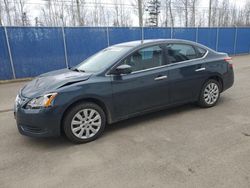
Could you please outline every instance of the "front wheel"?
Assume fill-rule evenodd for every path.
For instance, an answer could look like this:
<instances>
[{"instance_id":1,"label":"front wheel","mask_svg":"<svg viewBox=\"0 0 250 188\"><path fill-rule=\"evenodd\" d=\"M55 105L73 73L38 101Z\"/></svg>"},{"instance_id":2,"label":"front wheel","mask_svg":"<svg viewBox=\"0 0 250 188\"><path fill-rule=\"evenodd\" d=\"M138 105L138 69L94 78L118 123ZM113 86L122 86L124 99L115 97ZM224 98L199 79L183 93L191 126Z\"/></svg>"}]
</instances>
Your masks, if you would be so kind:
<instances>
[{"instance_id":1,"label":"front wheel","mask_svg":"<svg viewBox=\"0 0 250 188\"><path fill-rule=\"evenodd\" d=\"M106 121L106 119L105 114L101 107L97 105L94 103L85 102L77 105L70 109L71 110L67 113L63 123L64 132L68 139L76 143L84 143L92 141L99 137L103 132L105 127Z\"/></svg>"},{"instance_id":2,"label":"front wheel","mask_svg":"<svg viewBox=\"0 0 250 188\"><path fill-rule=\"evenodd\" d=\"M201 107L205 107L206 108L210 107L215 106L219 99L220 95L220 83L218 81L211 79L207 81L203 86L200 93L200 97L198 102Z\"/></svg>"}]
</instances>

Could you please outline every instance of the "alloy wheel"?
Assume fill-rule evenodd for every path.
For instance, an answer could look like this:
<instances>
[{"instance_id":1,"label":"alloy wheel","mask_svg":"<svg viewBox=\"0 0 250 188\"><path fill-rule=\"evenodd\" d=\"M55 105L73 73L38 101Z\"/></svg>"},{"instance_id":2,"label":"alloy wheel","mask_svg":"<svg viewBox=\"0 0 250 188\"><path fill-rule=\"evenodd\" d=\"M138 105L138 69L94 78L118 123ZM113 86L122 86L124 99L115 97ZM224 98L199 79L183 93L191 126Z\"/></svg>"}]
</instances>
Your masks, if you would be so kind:
<instances>
[{"instance_id":1,"label":"alloy wheel","mask_svg":"<svg viewBox=\"0 0 250 188\"><path fill-rule=\"evenodd\" d=\"M204 100L205 102L210 105L215 104L218 99L220 90L219 92L219 88L217 84L212 82L210 83L205 87L204 92L204 96L203 94Z\"/></svg>"},{"instance_id":2,"label":"alloy wheel","mask_svg":"<svg viewBox=\"0 0 250 188\"><path fill-rule=\"evenodd\" d=\"M100 130L102 122L101 116L98 111L97 111L94 109L84 109L77 112L72 119L71 124L71 130L74 135L78 138L83 139L87 139L92 137L97 134L98 131Z\"/></svg>"}]
</instances>

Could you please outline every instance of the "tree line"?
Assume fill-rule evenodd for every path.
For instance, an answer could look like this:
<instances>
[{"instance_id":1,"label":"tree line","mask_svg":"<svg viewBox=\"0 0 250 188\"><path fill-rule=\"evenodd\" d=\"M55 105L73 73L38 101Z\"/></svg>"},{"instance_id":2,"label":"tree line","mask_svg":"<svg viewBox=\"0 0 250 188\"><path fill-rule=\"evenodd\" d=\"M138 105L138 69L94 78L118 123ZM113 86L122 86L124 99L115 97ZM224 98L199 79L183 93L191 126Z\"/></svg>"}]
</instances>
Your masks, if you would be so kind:
<instances>
[{"instance_id":1,"label":"tree line","mask_svg":"<svg viewBox=\"0 0 250 188\"><path fill-rule=\"evenodd\" d=\"M9 26L111 26L120 27L124 26L128 27L133 26L171 27L181 26L182 27L218 27L241 26L250 26L250 0L243 6L237 6L236 2L234 4L227 0L209 0L209 6L204 6L201 0L126 0L128 1L120 0L105 1L99 0L42 0L38 1L22 0L0 0L0 25ZM39 14L35 17L33 16L34 12L33 7L38 7Z\"/></svg>"}]
</instances>

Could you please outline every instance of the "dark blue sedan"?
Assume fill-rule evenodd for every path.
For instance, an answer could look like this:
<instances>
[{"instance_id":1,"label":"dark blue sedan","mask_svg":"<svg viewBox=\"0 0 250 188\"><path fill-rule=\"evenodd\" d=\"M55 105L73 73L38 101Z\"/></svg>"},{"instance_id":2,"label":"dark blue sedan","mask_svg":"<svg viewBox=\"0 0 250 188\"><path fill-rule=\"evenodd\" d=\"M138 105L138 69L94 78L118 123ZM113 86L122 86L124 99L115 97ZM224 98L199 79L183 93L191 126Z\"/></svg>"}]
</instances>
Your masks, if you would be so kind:
<instances>
[{"instance_id":1,"label":"dark blue sedan","mask_svg":"<svg viewBox=\"0 0 250 188\"><path fill-rule=\"evenodd\" d=\"M103 133L106 124L110 124L122 120L149 112L185 103L196 102L202 107L211 107L215 105L219 99L220 93L231 87L234 81L233 67L231 63L231 58L225 53L219 53L202 45L193 42L181 40L145 40L144 42L136 41L118 44L102 50L76 66L68 69L64 69L47 73L39 76L22 88L16 97L15 108L15 115L18 129L21 134L34 137L43 137L58 136L63 133L72 141L78 143L93 141Z\"/></svg>"}]
</instances>

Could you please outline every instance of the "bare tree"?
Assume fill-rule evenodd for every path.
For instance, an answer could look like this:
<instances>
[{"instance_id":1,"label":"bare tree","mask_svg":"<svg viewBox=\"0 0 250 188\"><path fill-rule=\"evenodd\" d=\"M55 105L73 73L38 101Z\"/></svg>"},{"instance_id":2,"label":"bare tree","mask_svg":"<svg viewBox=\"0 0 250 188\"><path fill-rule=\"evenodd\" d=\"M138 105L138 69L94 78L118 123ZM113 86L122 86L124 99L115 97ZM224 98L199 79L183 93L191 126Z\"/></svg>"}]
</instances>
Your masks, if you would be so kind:
<instances>
[{"instance_id":1,"label":"bare tree","mask_svg":"<svg viewBox=\"0 0 250 188\"><path fill-rule=\"evenodd\" d=\"M184 18L184 26L187 27L188 27L189 23L189 1L187 0L176 0L174 4L174 6L178 15L180 23L181 26L182 24L183 16ZM184 13L184 17L183 15Z\"/></svg>"},{"instance_id":2,"label":"bare tree","mask_svg":"<svg viewBox=\"0 0 250 188\"><path fill-rule=\"evenodd\" d=\"M222 0L221 5L219 7L218 22L218 26L227 26L229 10L229 0Z\"/></svg>"},{"instance_id":3,"label":"bare tree","mask_svg":"<svg viewBox=\"0 0 250 188\"><path fill-rule=\"evenodd\" d=\"M197 2L199 1L195 0L190 0L191 13L190 20L190 25L194 27L196 26L196 16Z\"/></svg>"},{"instance_id":4,"label":"bare tree","mask_svg":"<svg viewBox=\"0 0 250 188\"><path fill-rule=\"evenodd\" d=\"M35 25L36 27L43 26L45 25L39 20L39 17L35 17Z\"/></svg>"},{"instance_id":5,"label":"bare tree","mask_svg":"<svg viewBox=\"0 0 250 188\"><path fill-rule=\"evenodd\" d=\"M245 12L244 10L245 14L245 24L246 26L250 26L250 2L248 1L245 7Z\"/></svg>"},{"instance_id":6,"label":"bare tree","mask_svg":"<svg viewBox=\"0 0 250 188\"><path fill-rule=\"evenodd\" d=\"M85 0L76 0L77 10L78 25L82 26L85 25L85 18L86 14L84 10ZM95 0L95 6L97 3L97 1Z\"/></svg>"},{"instance_id":7,"label":"bare tree","mask_svg":"<svg viewBox=\"0 0 250 188\"><path fill-rule=\"evenodd\" d=\"M137 16L138 16L139 25L140 27L144 25L145 25L144 20L144 16L146 11L144 10L146 10L147 2L146 0L133 0L131 3L131 4L133 8L133 13Z\"/></svg>"},{"instance_id":8,"label":"bare tree","mask_svg":"<svg viewBox=\"0 0 250 188\"><path fill-rule=\"evenodd\" d=\"M162 3L162 14L164 14L164 24L162 24L166 27L170 26L173 27L174 27L174 17L173 4L177 3L174 1L176 0L163 0Z\"/></svg>"},{"instance_id":9,"label":"bare tree","mask_svg":"<svg viewBox=\"0 0 250 188\"><path fill-rule=\"evenodd\" d=\"M219 11L218 7L219 3L218 0L210 0L211 6L209 7L209 11L210 17L208 21L208 25L209 27L212 26L218 26L218 16L219 12L218 9Z\"/></svg>"},{"instance_id":10,"label":"bare tree","mask_svg":"<svg viewBox=\"0 0 250 188\"><path fill-rule=\"evenodd\" d=\"M78 21L79 25L82 25L81 13L80 8L80 4L79 0L76 0L77 9L77 13Z\"/></svg>"},{"instance_id":11,"label":"bare tree","mask_svg":"<svg viewBox=\"0 0 250 188\"><path fill-rule=\"evenodd\" d=\"M67 12L67 8L66 1L56 0L49 0L51 1L47 1L46 5L45 3L45 8L42 8L41 19L42 17L42 22L43 22L48 26L63 26L61 25L67 26L68 19Z\"/></svg>"},{"instance_id":12,"label":"bare tree","mask_svg":"<svg viewBox=\"0 0 250 188\"><path fill-rule=\"evenodd\" d=\"M7 20L7 25L12 25L12 23L10 11L11 11L10 4L11 4L9 0L4 0L5 12L6 12Z\"/></svg>"},{"instance_id":13,"label":"bare tree","mask_svg":"<svg viewBox=\"0 0 250 188\"><path fill-rule=\"evenodd\" d=\"M161 1L162 7L160 17L162 17L162 21L161 25L167 27L169 26L169 20L170 22L169 15L169 1L171 0L163 0L165 1Z\"/></svg>"},{"instance_id":14,"label":"bare tree","mask_svg":"<svg viewBox=\"0 0 250 188\"><path fill-rule=\"evenodd\" d=\"M113 13L114 17L113 21L113 25L118 27L121 26L130 26L132 21L131 20L131 10L126 8L124 2L123 4L122 0L114 0Z\"/></svg>"},{"instance_id":15,"label":"bare tree","mask_svg":"<svg viewBox=\"0 0 250 188\"><path fill-rule=\"evenodd\" d=\"M3 7L1 3L0 4L0 26L4 25L3 24Z\"/></svg>"},{"instance_id":16,"label":"bare tree","mask_svg":"<svg viewBox=\"0 0 250 188\"><path fill-rule=\"evenodd\" d=\"M115 26L120 26L120 24L121 26L119 17L120 13L119 4L121 2L118 0L114 0L114 12L115 12L113 24Z\"/></svg>"},{"instance_id":17,"label":"bare tree","mask_svg":"<svg viewBox=\"0 0 250 188\"><path fill-rule=\"evenodd\" d=\"M169 10L171 22L171 27L174 27L174 20L172 8L172 0L169 0Z\"/></svg>"},{"instance_id":18,"label":"bare tree","mask_svg":"<svg viewBox=\"0 0 250 188\"><path fill-rule=\"evenodd\" d=\"M235 5L236 3L226 0L210 0L211 6L205 8L199 7L199 3L203 0L130 0L128 4L127 2L122 0L113 0L109 2L108 1L96 0L89 1L83 0L43 0L44 3L40 5L40 15L36 18L32 18L35 21L32 21L35 26L62 26L62 24L65 26L104 26L113 25L118 27L121 26L130 26L134 25L135 18L132 16L138 16L139 26L146 25L148 18L152 19L152 15L157 15L156 25L168 27L181 26L203 26L207 25L214 26L250 26L250 2L247 2L245 6L241 8ZM0 25L7 24L5 25L22 26L26 26L31 25L31 18L30 4L34 4L29 0L0 0ZM151 14L146 14L147 2L160 2L162 6L158 6L156 11Z\"/></svg>"},{"instance_id":19,"label":"bare tree","mask_svg":"<svg viewBox=\"0 0 250 188\"><path fill-rule=\"evenodd\" d=\"M19 14L21 14L22 27L23 26L28 25L27 11L26 13L24 10L25 2L24 0L19 0L19 4L18 2L19 8Z\"/></svg>"},{"instance_id":20,"label":"bare tree","mask_svg":"<svg viewBox=\"0 0 250 188\"><path fill-rule=\"evenodd\" d=\"M14 5L15 17L16 15L15 21L17 24L18 25L26 26L30 25L30 21L29 20L28 15L26 7L27 3L26 5L26 0L14 0Z\"/></svg>"},{"instance_id":21,"label":"bare tree","mask_svg":"<svg viewBox=\"0 0 250 188\"><path fill-rule=\"evenodd\" d=\"M142 0L138 0L137 2L138 8L138 12L139 22L139 26L142 27L143 25L143 15L142 4Z\"/></svg>"},{"instance_id":22,"label":"bare tree","mask_svg":"<svg viewBox=\"0 0 250 188\"><path fill-rule=\"evenodd\" d=\"M188 0L182 0L183 3L185 8L185 27L188 27Z\"/></svg>"},{"instance_id":23,"label":"bare tree","mask_svg":"<svg viewBox=\"0 0 250 188\"><path fill-rule=\"evenodd\" d=\"M209 10L208 23L208 27L212 26L211 25L211 20L212 6L212 0L209 0Z\"/></svg>"}]
</instances>

